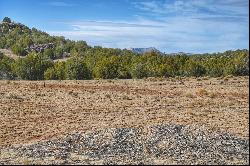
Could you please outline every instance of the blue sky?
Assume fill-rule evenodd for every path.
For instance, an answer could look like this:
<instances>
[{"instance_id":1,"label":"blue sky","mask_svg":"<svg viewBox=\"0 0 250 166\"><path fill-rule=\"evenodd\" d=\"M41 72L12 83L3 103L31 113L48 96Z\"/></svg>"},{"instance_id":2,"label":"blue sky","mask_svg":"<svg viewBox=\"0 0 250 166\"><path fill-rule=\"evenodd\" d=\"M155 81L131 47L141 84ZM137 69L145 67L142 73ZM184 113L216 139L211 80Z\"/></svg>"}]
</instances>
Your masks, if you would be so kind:
<instances>
[{"instance_id":1,"label":"blue sky","mask_svg":"<svg viewBox=\"0 0 250 166\"><path fill-rule=\"evenodd\" d=\"M168 53L180 51L194 53L219 52L227 50L231 50L248 48L249 42L249 0L0 0L0 19L7 16L16 22L20 22L31 27L35 27L52 35L58 35L75 40L85 40L89 44L93 46L98 45L105 47L125 48L134 47L155 47L160 50Z\"/></svg>"}]
</instances>

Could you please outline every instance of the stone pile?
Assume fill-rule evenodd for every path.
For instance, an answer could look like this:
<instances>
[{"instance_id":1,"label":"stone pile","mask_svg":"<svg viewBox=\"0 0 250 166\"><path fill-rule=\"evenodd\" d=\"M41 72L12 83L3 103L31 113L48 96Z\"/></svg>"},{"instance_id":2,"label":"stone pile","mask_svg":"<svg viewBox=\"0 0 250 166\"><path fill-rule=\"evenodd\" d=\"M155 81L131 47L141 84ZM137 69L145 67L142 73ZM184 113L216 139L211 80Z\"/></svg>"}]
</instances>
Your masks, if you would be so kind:
<instances>
[{"instance_id":1,"label":"stone pile","mask_svg":"<svg viewBox=\"0 0 250 166\"><path fill-rule=\"evenodd\" d=\"M214 135L200 128L189 126L167 124L169 125L158 125L150 127L150 132L147 133L139 128L116 128L108 129L87 133L73 133L61 138L33 144L20 146L2 148L2 153L0 156L0 164L146 164L179 164L183 165L200 164L210 165L219 164L249 164L249 140L247 139L238 138L227 133L218 133Z\"/></svg>"}]
</instances>

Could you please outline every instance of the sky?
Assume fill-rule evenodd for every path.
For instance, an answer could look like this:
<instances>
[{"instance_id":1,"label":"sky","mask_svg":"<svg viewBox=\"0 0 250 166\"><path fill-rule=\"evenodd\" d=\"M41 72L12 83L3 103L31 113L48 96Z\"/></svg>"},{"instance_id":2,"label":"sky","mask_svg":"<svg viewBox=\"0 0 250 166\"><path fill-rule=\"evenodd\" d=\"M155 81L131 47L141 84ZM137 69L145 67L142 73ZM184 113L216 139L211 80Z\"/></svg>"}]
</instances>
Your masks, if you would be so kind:
<instances>
[{"instance_id":1,"label":"sky","mask_svg":"<svg viewBox=\"0 0 250 166\"><path fill-rule=\"evenodd\" d=\"M97 46L117 48L139 48L154 47L165 53L181 52L194 53L205 53L222 52L228 50L245 49L249 48L249 0L0 0L0 18L1 20L6 16L10 17L13 21L23 23L31 28L33 27L46 32L52 35L61 36L74 40L83 40L92 46Z\"/></svg>"}]
</instances>

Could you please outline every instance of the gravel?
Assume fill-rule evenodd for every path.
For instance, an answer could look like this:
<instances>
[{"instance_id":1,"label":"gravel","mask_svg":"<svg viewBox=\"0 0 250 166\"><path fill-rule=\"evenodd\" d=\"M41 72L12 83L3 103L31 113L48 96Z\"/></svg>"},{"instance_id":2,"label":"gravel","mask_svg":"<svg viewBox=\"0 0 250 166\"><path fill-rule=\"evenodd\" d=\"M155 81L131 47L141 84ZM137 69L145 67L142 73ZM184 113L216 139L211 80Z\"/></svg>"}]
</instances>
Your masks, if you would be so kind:
<instances>
[{"instance_id":1,"label":"gravel","mask_svg":"<svg viewBox=\"0 0 250 166\"><path fill-rule=\"evenodd\" d=\"M109 165L120 164L142 164L146 165L157 164L183 164L187 165L196 164L214 165L231 164L249 164L249 139L245 139L239 138L228 133L218 133L214 134L210 133L201 127L187 126L171 124L161 125L151 126L149 132L145 133L139 128L111 128L93 132L85 133L79 133L69 134L61 138L27 145L18 145L6 147L1 147L0 160L0 165L11 164L89 164L94 165L105 164Z\"/></svg>"}]
</instances>

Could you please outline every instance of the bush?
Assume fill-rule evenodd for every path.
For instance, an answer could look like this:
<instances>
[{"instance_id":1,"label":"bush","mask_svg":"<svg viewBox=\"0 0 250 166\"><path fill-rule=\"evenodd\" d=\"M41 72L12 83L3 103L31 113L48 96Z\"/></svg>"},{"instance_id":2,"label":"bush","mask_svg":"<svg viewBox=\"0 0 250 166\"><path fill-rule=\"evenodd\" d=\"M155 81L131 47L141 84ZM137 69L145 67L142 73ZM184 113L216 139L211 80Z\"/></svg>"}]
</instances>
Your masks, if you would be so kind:
<instances>
[{"instance_id":1,"label":"bush","mask_svg":"<svg viewBox=\"0 0 250 166\"><path fill-rule=\"evenodd\" d=\"M47 80L56 80L57 79L56 74L56 73L53 67L50 67L52 68L48 68L45 72L44 75L44 79Z\"/></svg>"},{"instance_id":2,"label":"bush","mask_svg":"<svg viewBox=\"0 0 250 166\"><path fill-rule=\"evenodd\" d=\"M0 55L0 79L14 79L15 77L15 75L12 70L11 67L14 62L14 60L9 58L6 56L4 56L1 52Z\"/></svg>"},{"instance_id":3,"label":"bush","mask_svg":"<svg viewBox=\"0 0 250 166\"><path fill-rule=\"evenodd\" d=\"M187 76L192 76L199 77L204 76L206 72L205 68L201 65L197 63L192 60L188 60L185 64L184 69Z\"/></svg>"},{"instance_id":4,"label":"bush","mask_svg":"<svg viewBox=\"0 0 250 166\"><path fill-rule=\"evenodd\" d=\"M67 59L66 66L66 74L68 79L73 80L78 80L91 79L91 74L90 70L86 67L86 65L81 58L76 56L77 57L73 57L68 60Z\"/></svg>"},{"instance_id":5,"label":"bush","mask_svg":"<svg viewBox=\"0 0 250 166\"><path fill-rule=\"evenodd\" d=\"M95 77L98 78L107 79L111 79L118 78L119 76L118 70L119 66L118 66L119 64L118 57L113 56L108 58L103 58L102 60L98 61L98 62L94 68L93 72Z\"/></svg>"},{"instance_id":6,"label":"bush","mask_svg":"<svg viewBox=\"0 0 250 166\"><path fill-rule=\"evenodd\" d=\"M146 77L147 77L147 70L145 69L145 65L144 65L141 63L136 63L132 66L131 73L132 78L136 78L140 79Z\"/></svg>"},{"instance_id":7,"label":"bush","mask_svg":"<svg viewBox=\"0 0 250 166\"><path fill-rule=\"evenodd\" d=\"M44 72L49 68L53 66L53 63L50 61L45 59L41 54L32 53L27 56L28 57L23 58L19 58L12 66L12 69L20 78L30 80L43 80L44 78Z\"/></svg>"},{"instance_id":8,"label":"bush","mask_svg":"<svg viewBox=\"0 0 250 166\"><path fill-rule=\"evenodd\" d=\"M13 52L14 53L18 55L19 56L25 56L26 54L26 50L25 52L24 47L18 44L16 44L12 46L11 49Z\"/></svg>"}]
</instances>

